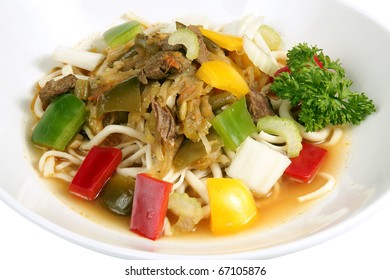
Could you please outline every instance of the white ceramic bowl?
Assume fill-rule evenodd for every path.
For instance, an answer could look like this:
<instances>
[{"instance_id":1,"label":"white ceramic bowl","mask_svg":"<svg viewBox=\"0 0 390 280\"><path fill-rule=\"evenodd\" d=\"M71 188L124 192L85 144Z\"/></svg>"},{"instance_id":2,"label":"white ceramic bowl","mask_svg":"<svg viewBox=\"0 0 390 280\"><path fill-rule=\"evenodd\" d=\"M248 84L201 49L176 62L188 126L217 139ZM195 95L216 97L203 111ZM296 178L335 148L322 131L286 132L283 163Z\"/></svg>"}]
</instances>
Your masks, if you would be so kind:
<instances>
[{"instance_id":1,"label":"white ceramic bowl","mask_svg":"<svg viewBox=\"0 0 390 280\"><path fill-rule=\"evenodd\" d=\"M0 166L0 197L4 202L31 221L64 238L93 250L123 258L269 258L282 255L309 247L329 239L351 228L369 216L388 199L390 155L387 141L389 130L386 121L390 119L390 99L386 93L387 88L388 62L382 57L390 48L390 36L389 32L350 6L335 0L298 0L262 1L250 0L190 1L105 1L67 1L58 13L58 1L13 1L2 5L8 8L0 10L0 32L2 36L1 53L0 83L2 108L0 112L1 149ZM121 15L128 10L150 21L170 21L175 18L192 15L196 17L208 18L217 23L224 23L252 13L264 16L264 21L281 32L287 48L301 41L318 45L333 58L339 58L346 70L347 76L354 81L354 88L365 93L376 102L378 111L367 119L363 124L352 131L352 143L346 170L342 174L339 186L327 198L303 215L293 221L271 230L220 238L177 241L166 238L155 242L138 237L127 232L108 228L83 217L61 202L49 189L47 181L41 179L32 166L28 141L28 119L35 81L49 71L52 65L48 57L57 45L73 46L87 36L106 29Z\"/></svg>"}]
</instances>

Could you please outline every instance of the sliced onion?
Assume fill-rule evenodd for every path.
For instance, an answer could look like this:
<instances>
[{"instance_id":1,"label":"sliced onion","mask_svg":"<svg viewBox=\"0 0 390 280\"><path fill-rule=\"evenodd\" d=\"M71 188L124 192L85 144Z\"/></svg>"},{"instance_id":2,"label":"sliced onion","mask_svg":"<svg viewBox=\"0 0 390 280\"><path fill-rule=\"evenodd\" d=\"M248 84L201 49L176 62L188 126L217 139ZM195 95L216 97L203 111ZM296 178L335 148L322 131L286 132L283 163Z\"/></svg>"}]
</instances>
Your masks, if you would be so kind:
<instances>
[{"instance_id":1,"label":"sliced onion","mask_svg":"<svg viewBox=\"0 0 390 280\"><path fill-rule=\"evenodd\" d=\"M274 57L269 53L264 52L264 51L257 46L257 44L246 36L244 36L243 43L243 47L250 60L251 60L253 64L257 66L263 72L271 76L274 76L275 72L279 69L279 66Z\"/></svg>"},{"instance_id":2,"label":"sliced onion","mask_svg":"<svg viewBox=\"0 0 390 280\"><path fill-rule=\"evenodd\" d=\"M80 68L85 70L92 71L100 64L101 64L105 57L103 54L86 51L80 50L75 49L62 46L58 46L54 51L52 56L54 60L73 65Z\"/></svg>"}]
</instances>

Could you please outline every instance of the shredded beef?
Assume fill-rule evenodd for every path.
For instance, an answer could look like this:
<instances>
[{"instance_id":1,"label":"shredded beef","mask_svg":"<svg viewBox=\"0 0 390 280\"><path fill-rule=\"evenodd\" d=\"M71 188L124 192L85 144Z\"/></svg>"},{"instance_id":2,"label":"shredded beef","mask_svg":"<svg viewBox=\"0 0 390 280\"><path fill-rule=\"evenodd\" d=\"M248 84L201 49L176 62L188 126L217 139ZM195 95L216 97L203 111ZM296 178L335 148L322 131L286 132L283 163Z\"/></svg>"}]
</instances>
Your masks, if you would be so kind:
<instances>
[{"instance_id":1,"label":"shredded beef","mask_svg":"<svg viewBox=\"0 0 390 280\"><path fill-rule=\"evenodd\" d=\"M140 72L138 76L140 82L146 84L148 79L153 79L157 80L165 78L171 74L177 73L181 73L191 65L191 61L185 58L181 52L175 51L159 51L154 55L148 58L144 66Z\"/></svg>"},{"instance_id":2,"label":"shredded beef","mask_svg":"<svg viewBox=\"0 0 390 280\"><path fill-rule=\"evenodd\" d=\"M203 36L200 30L199 29L200 26L190 25L187 27L196 34L198 38L199 48L199 52L198 56L196 60L200 64L209 60L209 57L210 53L204 41Z\"/></svg>"},{"instance_id":3,"label":"shredded beef","mask_svg":"<svg viewBox=\"0 0 390 280\"><path fill-rule=\"evenodd\" d=\"M156 101L152 102L152 106L156 120L156 131L160 134L162 139L167 142L174 143L176 135L175 129L176 123L175 125L175 120L170 110L167 106L160 106Z\"/></svg>"},{"instance_id":4,"label":"shredded beef","mask_svg":"<svg viewBox=\"0 0 390 280\"><path fill-rule=\"evenodd\" d=\"M256 122L262 117L269 115L273 116L275 114L272 108L272 106L268 97L264 94L253 90L249 90L251 91L246 95L246 99L248 110L254 122Z\"/></svg>"},{"instance_id":5,"label":"shredded beef","mask_svg":"<svg viewBox=\"0 0 390 280\"><path fill-rule=\"evenodd\" d=\"M46 83L39 93L39 96L41 100L43 109L45 110L50 103L58 96L68 92L75 87L77 79L73 74L68 75L63 78L58 80L51 80Z\"/></svg>"}]
</instances>

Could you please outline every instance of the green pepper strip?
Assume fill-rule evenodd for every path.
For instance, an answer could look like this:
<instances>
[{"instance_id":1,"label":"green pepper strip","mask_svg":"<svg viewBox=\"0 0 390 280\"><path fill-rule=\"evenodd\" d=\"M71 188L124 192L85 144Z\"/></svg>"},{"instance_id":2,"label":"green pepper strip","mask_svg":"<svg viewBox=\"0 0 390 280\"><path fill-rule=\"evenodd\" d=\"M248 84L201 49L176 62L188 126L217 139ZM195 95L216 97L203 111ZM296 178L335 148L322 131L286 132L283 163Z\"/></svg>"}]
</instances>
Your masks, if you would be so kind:
<instances>
[{"instance_id":1,"label":"green pepper strip","mask_svg":"<svg viewBox=\"0 0 390 280\"><path fill-rule=\"evenodd\" d=\"M110 90L104 94L100 96L97 102L97 113L99 117L104 113L121 111L128 112L139 112L141 109L141 98L140 87L139 82L137 78L131 78L117 85Z\"/></svg>"},{"instance_id":2,"label":"green pepper strip","mask_svg":"<svg viewBox=\"0 0 390 280\"><path fill-rule=\"evenodd\" d=\"M234 103L221 113L216 116L216 117L210 121L214 128L221 137L224 143L225 147L231 150L235 150L246 138L257 131L256 127L252 120L250 115L247 109L246 104L245 98L241 98L241 99Z\"/></svg>"},{"instance_id":3,"label":"green pepper strip","mask_svg":"<svg viewBox=\"0 0 390 280\"><path fill-rule=\"evenodd\" d=\"M114 174L107 182L103 188L100 195L103 205L111 211L119 215L131 215L133 197L135 184L135 180L133 178L125 176L118 174Z\"/></svg>"},{"instance_id":4,"label":"green pepper strip","mask_svg":"<svg viewBox=\"0 0 390 280\"><path fill-rule=\"evenodd\" d=\"M231 93L226 91L221 93L215 94L210 96L209 101L213 111L219 110L221 108L226 105L232 104L233 103L237 100L235 96Z\"/></svg>"},{"instance_id":5,"label":"green pepper strip","mask_svg":"<svg viewBox=\"0 0 390 280\"><path fill-rule=\"evenodd\" d=\"M71 94L65 94L56 98L47 108L43 114L42 117L36 125L32 134L32 142L38 145L50 147L61 151L65 150L67 145L80 129L85 121L87 113L85 104L75 96Z\"/></svg>"},{"instance_id":6,"label":"green pepper strip","mask_svg":"<svg viewBox=\"0 0 390 280\"><path fill-rule=\"evenodd\" d=\"M190 167L195 164L199 161L208 156L207 152L204 145L201 141L197 142L194 142L189 139L185 139L178 150L173 160L173 165L176 170L180 170L186 167ZM207 138L210 143L212 151L216 151L222 147L222 141L214 130L210 129L210 131Z\"/></svg>"},{"instance_id":7,"label":"green pepper strip","mask_svg":"<svg viewBox=\"0 0 390 280\"><path fill-rule=\"evenodd\" d=\"M113 27L106 31L103 35L105 42L112 48L122 45L134 39L137 34L142 32L142 28L141 24L135 21L130 21Z\"/></svg>"},{"instance_id":8,"label":"green pepper strip","mask_svg":"<svg viewBox=\"0 0 390 280\"><path fill-rule=\"evenodd\" d=\"M80 99L83 100L87 100L90 94L90 85L89 80L77 79L74 91L74 95Z\"/></svg>"}]
</instances>

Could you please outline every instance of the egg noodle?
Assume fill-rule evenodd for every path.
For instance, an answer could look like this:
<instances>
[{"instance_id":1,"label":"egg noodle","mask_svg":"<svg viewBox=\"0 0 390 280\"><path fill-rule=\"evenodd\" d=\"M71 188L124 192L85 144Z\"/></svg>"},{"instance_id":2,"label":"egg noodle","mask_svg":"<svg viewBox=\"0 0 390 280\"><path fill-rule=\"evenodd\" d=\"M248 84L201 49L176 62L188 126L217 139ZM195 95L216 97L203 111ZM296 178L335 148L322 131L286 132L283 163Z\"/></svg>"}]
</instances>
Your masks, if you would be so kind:
<instances>
[{"instance_id":1,"label":"egg noodle","mask_svg":"<svg viewBox=\"0 0 390 280\"><path fill-rule=\"evenodd\" d=\"M283 50L280 34L253 15L218 27L188 25L181 22L151 25L127 19L138 31L129 39L121 43L118 34L108 32L94 41L88 49L58 48L53 57L62 64L49 74L38 81L38 93L32 105L34 115L39 123L54 101L45 99L42 92L46 92L48 87L55 88L57 83L70 75L75 77L76 85L70 86L60 94L69 93L76 95L86 106L86 116L82 125L63 150L34 142L43 151L38 164L39 172L46 178L56 178L71 184L93 146L111 147L121 150L122 159L115 169L115 174L136 179L139 174L146 173L156 179L171 183L168 214L164 216L163 234L169 235L194 230L200 221L211 217L212 223L218 219L213 212L214 195L209 186L208 178L229 178L240 179L253 197L266 197L277 190L279 181L286 176L284 172L294 157L288 153L302 150L301 141L314 146L328 147L337 144L343 135L343 126L327 126L319 131L309 132L296 116L289 100L280 99L270 88L277 71L286 66L287 52ZM257 130L234 143L235 147L229 146L219 130L216 120L242 99L246 101L247 112ZM128 81L135 83L129 86L139 92L139 101L125 100L131 103L127 108L122 108L122 103L109 98L110 94L114 95L117 86ZM336 186L336 178L332 175L321 171L316 175L326 180L321 188L298 198L301 203L322 197ZM278 133L270 129L259 130L258 120L267 116L281 119L282 127L288 132ZM260 171L255 164L248 168L244 161L258 161L256 151L259 142L267 161L261 166L271 166ZM293 147L289 138L295 131L299 131L298 147ZM260 95L263 100L259 105L249 98ZM268 154L281 156L280 160L267 159ZM257 115L255 108L269 106ZM81 93L83 87L87 88L85 97ZM254 159L250 159L251 151L256 155ZM236 178L234 174L243 174L241 178ZM260 185L257 177L263 177ZM223 72L222 77L218 77L218 72ZM232 135L231 131L227 129L227 135ZM253 174L247 178L246 172Z\"/></svg>"}]
</instances>

